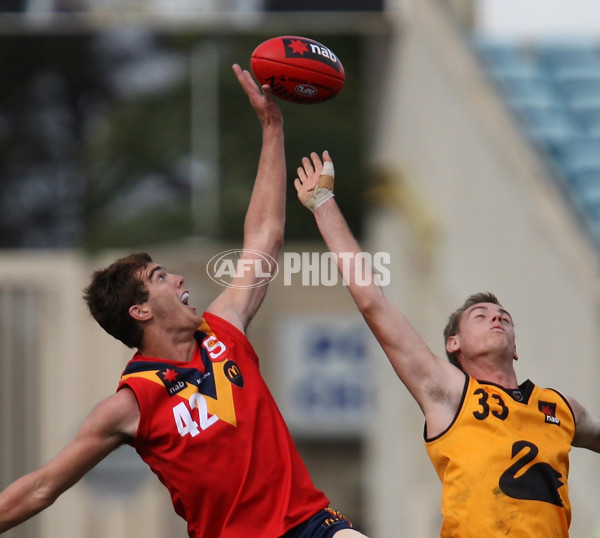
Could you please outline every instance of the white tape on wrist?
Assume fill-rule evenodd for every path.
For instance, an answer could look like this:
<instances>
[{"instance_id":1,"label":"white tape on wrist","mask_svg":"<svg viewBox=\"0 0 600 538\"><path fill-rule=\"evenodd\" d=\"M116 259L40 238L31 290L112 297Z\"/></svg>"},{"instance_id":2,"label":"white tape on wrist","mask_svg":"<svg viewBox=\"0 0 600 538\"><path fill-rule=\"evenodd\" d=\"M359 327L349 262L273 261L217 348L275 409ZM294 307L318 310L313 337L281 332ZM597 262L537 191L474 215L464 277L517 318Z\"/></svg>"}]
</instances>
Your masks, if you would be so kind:
<instances>
[{"instance_id":1,"label":"white tape on wrist","mask_svg":"<svg viewBox=\"0 0 600 538\"><path fill-rule=\"evenodd\" d=\"M313 192L312 197L306 201L304 205L312 212L313 212L324 203L335 196L332 191L323 187L317 187Z\"/></svg>"}]
</instances>

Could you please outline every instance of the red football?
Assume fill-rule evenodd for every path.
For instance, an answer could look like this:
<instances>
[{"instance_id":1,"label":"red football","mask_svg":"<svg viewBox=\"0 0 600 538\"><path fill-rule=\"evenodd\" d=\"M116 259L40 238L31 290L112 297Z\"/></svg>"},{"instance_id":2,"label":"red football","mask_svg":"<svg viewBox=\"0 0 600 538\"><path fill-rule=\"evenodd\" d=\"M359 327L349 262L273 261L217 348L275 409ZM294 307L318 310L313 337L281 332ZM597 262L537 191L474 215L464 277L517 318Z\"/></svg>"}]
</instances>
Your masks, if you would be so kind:
<instances>
[{"instance_id":1,"label":"red football","mask_svg":"<svg viewBox=\"0 0 600 538\"><path fill-rule=\"evenodd\" d=\"M289 36L279 36L267 40L256 47L251 56L250 64L252 72L260 84L269 84L275 96L290 102L304 104L312 104L319 103L332 98L339 94L345 84L345 73L341 62L331 50L317 41L303 37Z\"/></svg>"}]
</instances>

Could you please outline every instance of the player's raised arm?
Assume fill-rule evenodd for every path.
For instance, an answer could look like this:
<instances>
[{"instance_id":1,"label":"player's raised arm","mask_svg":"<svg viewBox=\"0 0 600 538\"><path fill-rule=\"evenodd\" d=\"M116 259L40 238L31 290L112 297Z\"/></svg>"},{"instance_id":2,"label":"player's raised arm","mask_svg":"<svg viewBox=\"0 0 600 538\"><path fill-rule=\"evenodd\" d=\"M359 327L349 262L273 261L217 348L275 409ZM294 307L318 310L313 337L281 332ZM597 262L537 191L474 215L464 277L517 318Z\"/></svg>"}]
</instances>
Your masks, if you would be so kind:
<instances>
[{"instance_id":1,"label":"player's raised arm","mask_svg":"<svg viewBox=\"0 0 600 538\"><path fill-rule=\"evenodd\" d=\"M401 311L386 298L381 287L377 285L371 266L362 267L360 281L355 278L357 259L363 264L365 257L356 257L362 251L349 228L333 196L333 184L334 168L328 153L323 152L323 162L316 153L302 159L302 166L298 168L295 185L300 201L313 212L320 232L329 250L337 256L338 267L360 312L383 348L397 374L417 401L426 416L429 430L447 426L454 416L464 383L464 374L444 360L434 355Z\"/></svg>"},{"instance_id":2,"label":"player's raised arm","mask_svg":"<svg viewBox=\"0 0 600 538\"><path fill-rule=\"evenodd\" d=\"M283 120L279 107L272 95L270 86L264 85L260 89L249 72L234 64L233 69L238 79L258 117L262 127L262 147L255 181L245 220L243 249L238 272L231 284L211 305L208 310L224 318L243 331L258 309L266 292L267 285L253 286L258 278L264 279L264 274L275 269L274 264L270 267L266 266L268 260L276 260L282 247L285 218L285 181L286 177Z\"/></svg>"}]
</instances>

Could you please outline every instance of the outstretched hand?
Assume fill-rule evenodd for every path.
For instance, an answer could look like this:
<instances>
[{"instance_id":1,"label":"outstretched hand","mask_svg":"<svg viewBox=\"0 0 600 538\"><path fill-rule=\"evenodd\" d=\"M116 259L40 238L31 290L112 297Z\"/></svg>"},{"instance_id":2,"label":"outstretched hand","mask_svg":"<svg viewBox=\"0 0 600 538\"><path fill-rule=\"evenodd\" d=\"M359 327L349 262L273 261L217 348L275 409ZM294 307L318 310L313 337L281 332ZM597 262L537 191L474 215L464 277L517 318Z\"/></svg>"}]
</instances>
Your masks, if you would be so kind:
<instances>
[{"instance_id":1,"label":"outstretched hand","mask_svg":"<svg viewBox=\"0 0 600 538\"><path fill-rule=\"evenodd\" d=\"M334 166L327 150L323 151L323 161L316 152L311 152L310 157L303 157L301 166L297 169L298 176L294 181L294 185L296 189L299 200L309 209L314 212L318 207L328 200L333 197L334 177Z\"/></svg>"},{"instance_id":2,"label":"outstretched hand","mask_svg":"<svg viewBox=\"0 0 600 538\"><path fill-rule=\"evenodd\" d=\"M249 71L241 68L237 63L232 66L234 72L237 77L240 84L249 98L250 103L256 112L260 121L264 125L276 122L282 122L282 115L279 107L275 99L272 94L272 90L270 86L266 84L259 87Z\"/></svg>"}]
</instances>

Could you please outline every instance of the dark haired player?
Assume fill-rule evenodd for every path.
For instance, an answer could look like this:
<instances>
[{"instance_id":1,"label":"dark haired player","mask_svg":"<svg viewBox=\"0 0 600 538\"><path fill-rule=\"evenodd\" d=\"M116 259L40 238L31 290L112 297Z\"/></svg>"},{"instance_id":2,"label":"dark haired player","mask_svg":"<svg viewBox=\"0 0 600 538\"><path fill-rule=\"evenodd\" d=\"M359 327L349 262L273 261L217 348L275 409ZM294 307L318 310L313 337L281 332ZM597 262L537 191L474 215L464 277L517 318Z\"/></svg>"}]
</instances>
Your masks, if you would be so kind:
<instances>
[{"instance_id":1,"label":"dark haired player","mask_svg":"<svg viewBox=\"0 0 600 538\"><path fill-rule=\"evenodd\" d=\"M274 401L259 372L259 360L244 332L266 294L266 285L255 286L258 277L245 270L211 304L201 316L191 304L182 276L173 274L141 252L118 260L106 269L96 272L84 295L92 315L107 332L138 351L125 369L116 393L99 403L86 418L76 437L51 462L14 482L0 494L0 533L11 528L45 508L113 450L124 443L130 443L169 489L175 510L187 521L189 537L204 538L321 538L362 536L337 512L329 508L326 496L314 487ZM245 222L242 261L253 261L256 251L276 260L283 240L285 196L285 173L283 119L267 85L260 90L249 73L235 64L234 71L262 125L263 141L258 170Z\"/></svg>"}]
</instances>

